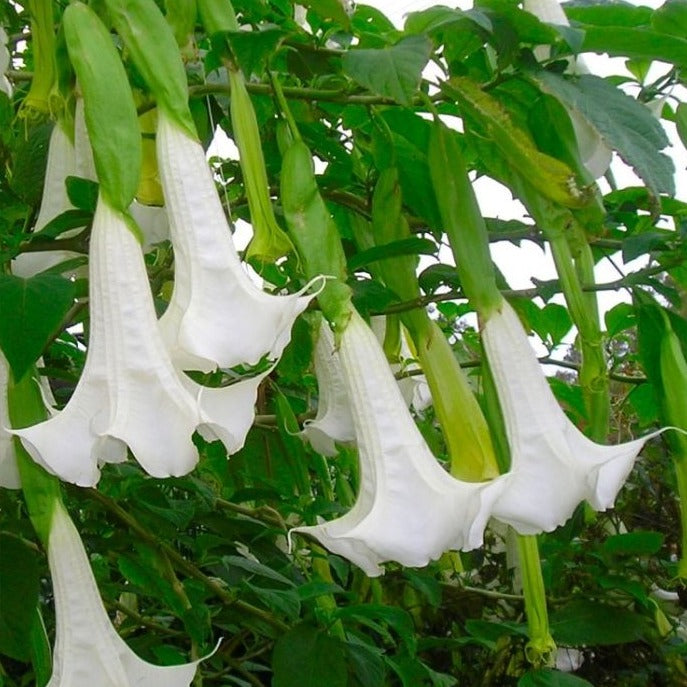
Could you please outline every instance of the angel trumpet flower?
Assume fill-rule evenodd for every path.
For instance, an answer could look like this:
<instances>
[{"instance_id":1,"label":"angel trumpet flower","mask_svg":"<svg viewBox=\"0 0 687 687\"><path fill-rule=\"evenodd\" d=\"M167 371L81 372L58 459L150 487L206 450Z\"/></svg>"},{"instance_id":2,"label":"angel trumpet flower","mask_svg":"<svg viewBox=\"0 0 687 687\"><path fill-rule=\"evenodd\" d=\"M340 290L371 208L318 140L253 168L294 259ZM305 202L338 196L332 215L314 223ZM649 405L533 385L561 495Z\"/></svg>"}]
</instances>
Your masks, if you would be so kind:
<instances>
[{"instance_id":1,"label":"angel trumpet flower","mask_svg":"<svg viewBox=\"0 0 687 687\"><path fill-rule=\"evenodd\" d=\"M230 367L243 363L255 364L265 355L273 359L278 358L289 341L291 327L295 319L307 306L315 294L302 295L305 289L297 294L276 296L265 293L255 286L241 266L202 146L160 111L157 144L160 173L170 220L170 230L175 253L175 283L170 304L160 321L163 337L171 352L173 360L185 369L209 371L218 367Z\"/></svg>"},{"instance_id":2,"label":"angel trumpet flower","mask_svg":"<svg viewBox=\"0 0 687 687\"><path fill-rule=\"evenodd\" d=\"M7 47L8 36L4 29L0 26L0 91L9 97L12 97L12 86L5 74L9 67L10 63L10 54Z\"/></svg>"},{"instance_id":3,"label":"angel trumpet flower","mask_svg":"<svg viewBox=\"0 0 687 687\"><path fill-rule=\"evenodd\" d=\"M663 430L623 444L606 446L595 443L582 434L566 416L553 395L517 315L505 300L499 309L492 312L483 327L482 339L499 397L511 454L510 483L495 502L492 511L493 517L510 525L521 534L535 534L554 529L568 520L579 503L586 499L597 511L610 508L633 466L639 452L647 440Z\"/></svg>"},{"instance_id":4,"label":"angel trumpet flower","mask_svg":"<svg viewBox=\"0 0 687 687\"><path fill-rule=\"evenodd\" d=\"M350 511L338 519L292 530L312 535L326 548L349 559L371 576L381 575L381 562L395 561L407 566L424 566L449 549L473 549L482 543L483 531L494 501L506 486L508 479L479 484L458 481L449 475L436 460L413 421L375 335L358 314L353 312L349 325L342 334L340 356L359 449L361 486L357 500Z\"/></svg>"},{"instance_id":5,"label":"angel trumpet flower","mask_svg":"<svg viewBox=\"0 0 687 687\"><path fill-rule=\"evenodd\" d=\"M140 246L121 213L113 209L100 197L96 211L91 238L90 269L90 346L81 379L65 409L49 420L27 428L14 430L32 457L50 472L65 480L84 486L93 485L99 480L98 463L125 461L127 444L143 468L154 477L187 474L195 465L199 457L190 437L196 428L207 436L218 436L232 453L239 449L251 424L257 388L265 373L225 388L203 388L175 370L160 336Z\"/></svg>"},{"instance_id":6,"label":"angel trumpet flower","mask_svg":"<svg viewBox=\"0 0 687 687\"><path fill-rule=\"evenodd\" d=\"M47 687L90 687L96 684L100 687L188 687L193 679L199 661L173 666L155 666L138 657L118 635L109 618L103 604L81 539L72 521L62 505L56 502L49 536L48 557L54 592L56 617L56 641L53 662L53 673Z\"/></svg>"},{"instance_id":7,"label":"angel trumpet flower","mask_svg":"<svg viewBox=\"0 0 687 687\"><path fill-rule=\"evenodd\" d=\"M338 454L335 442L348 443L355 441L355 431L349 403L346 397L345 383L338 353L335 349L333 334L324 320L322 320L314 352L314 363L319 392L317 413L315 418L305 424L301 436L309 441L314 450L325 456L334 456Z\"/></svg>"}]
</instances>

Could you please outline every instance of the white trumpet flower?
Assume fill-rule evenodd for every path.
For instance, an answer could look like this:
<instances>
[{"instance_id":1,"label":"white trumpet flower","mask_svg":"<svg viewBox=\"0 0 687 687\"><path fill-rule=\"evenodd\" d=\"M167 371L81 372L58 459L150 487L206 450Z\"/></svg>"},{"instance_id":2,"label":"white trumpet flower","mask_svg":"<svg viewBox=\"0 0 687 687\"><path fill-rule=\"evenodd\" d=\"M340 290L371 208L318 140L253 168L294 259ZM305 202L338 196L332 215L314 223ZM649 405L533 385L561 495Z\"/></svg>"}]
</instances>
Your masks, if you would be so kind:
<instances>
[{"instance_id":1,"label":"white trumpet flower","mask_svg":"<svg viewBox=\"0 0 687 687\"><path fill-rule=\"evenodd\" d=\"M613 446L598 445L582 434L566 416L553 395L518 317L509 304L503 300L500 311L494 312L483 326L482 339L499 398L511 454L510 483L493 505L493 516L525 535L550 531L566 522L580 503L586 499L597 511L610 508L631 470L638 454L646 441L663 430L626 443Z\"/></svg>"},{"instance_id":2,"label":"white trumpet flower","mask_svg":"<svg viewBox=\"0 0 687 687\"><path fill-rule=\"evenodd\" d=\"M266 373L225 388L211 389L201 387L175 370L159 333L141 249L123 216L100 198L93 223L90 251L90 345L81 379L65 409L48 420L33 426L12 431L19 436L32 457L50 472L78 485L91 486L98 482L100 463L125 461L127 444L143 468L154 477L180 476L192 470L199 457L191 439L194 429L223 440L231 453L241 447L253 418L253 408L259 383Z\"/></svg>"},{"instance_id":3,"label":"white trumpet flower","mask_svg":"<svg viewBox=\"0 0 687 687\"><path fill-rule=\"evenodd\" d=\"M412 567L424 566L449 549L470 549L481 546L484 528L494 502L507 484L507 478L488 483L467 483L454 479L437 462L412 419L375 335L355 311L348 326L342 335L340 356L355 428L360 461L360 491L353 508L340 518L313 526L299 527L292 531L310 534L328 549L349 559L371 576L382 574L381 562L393 561Z\"/></svg>"},{"instance_id":4,"label":"white trumpet flower","mask_svg":"<svg viewBox=\"0 0 687 687\"><path fill-rule=\"evenodd\" d=\"M325 456L336 456L338 451L334 442L349 443L355 441L355 430L338 353L335 349L334 337L324 318L321 323L314 353L314 363L319 393L316 417L311 421L305 423L301 436L311 444L315 451Z\"/></svg>"},{"instance_id":5,"label":"white trumpet flower","mask_svg":"<svg viewBox=\"0 0 687 687\"><path fill-rule=\"evenodd\" d=\"M10 427L8 400L9 366L4 356L0 350L0 487L15 489L22 487L16 461L16 456L12 436L5 428Z\"/></svg>"},{"instance_id":6,"label":"white trumpet flower","mask_svg":"<svg viewBox=\"0 0 687 687\"><path fill-rule=\"evenodd\" d=\"M75 154L74 145L62 124L58 121L53 128L50 138L42 198L40 208L33 232L41 231L52 220L73 207L68 197L65 182L67 177L75 174ZM21 253L12 261L12 272L17 276L27 278L61 263L82 256L74 251L56 250L46 251ZM65 237L78 233L80 229L64 233Z\"/></svg>"},{"instance_id":7,"label":"white trumpet flower","mask_svg":"<svg viewBox=\"0 0 687 687\"><path fill-rule=\"evenodd\" d=\"M160 322L163 337L175 362L184 369L210 371L218 367L226 368L245 363L254 364L266 355L272 359L278 358L289 341L294 320L307 306L315 294L302 295L307 288L297 294L277 296L262 292L251 280L241 265L204 152L200 144L183 131L161 110L157 135L157 150L160 175L170 222L170 229L175 255L175 281L171 301Z\"/></svg>"},{"instance_id":8,"label":"white trumpet flower","mask_svg":"<svg viewBox=\"0 0 687 687\"><path fill-rule=\"evenodd\" d=\"M54 593L56 618L56 640L53 661L53 672L47 687L160 687L188 687L193 679L199 661L173 666L155 666L138 657L118 635L106 612L81 539L67 512L61 504L56 504L52 519L48 548L48 557Z\"/></svg>"}]
</instances>

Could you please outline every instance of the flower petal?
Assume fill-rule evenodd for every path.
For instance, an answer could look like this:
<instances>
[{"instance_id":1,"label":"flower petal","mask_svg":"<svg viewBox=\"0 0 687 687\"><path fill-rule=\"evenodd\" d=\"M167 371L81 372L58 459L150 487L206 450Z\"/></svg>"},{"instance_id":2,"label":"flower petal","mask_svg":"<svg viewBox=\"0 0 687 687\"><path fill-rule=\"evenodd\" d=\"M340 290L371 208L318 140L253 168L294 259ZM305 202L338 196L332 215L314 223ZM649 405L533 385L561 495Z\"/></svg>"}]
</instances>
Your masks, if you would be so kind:
<instances>
[{"instance_id":1,"label":"flower petal","mask_svg":"<svg viewBox=\"0 0 687 687\"><path fill-rule=\"evenodd\" d=\"M511 481L508 488L494 504L493 516L513 526L520 534L533 534L554 529L568 519L581 501L588 500L597 510L610 507L628 475L643 444L657 432L627 443L614 446L599 445L586 437L572 424L558 404L542 371L522 325L510 305L504 301L500 312L495 312L484 325L481 335L499 396L511 452Z\"/></svg>"},{"instance_id":2,"label":"flower petal","mask_svg":"<svg viewBox=\"0 0 687 687\"><path fill-rule=\"evenodd\" d=\"M175 254L175 282L171 302L160 322L164 339L176 364L183 368L210 371L218 367L226 368L245 363L255 364L265 355L272 359L278 358L290 339L290 331L294 320L307 306L315 294L302 295L305 289L297 294L275 296L263 292L254 285L242 267L202 147L160 112L157 147L161 179L170 221L170 228Z\"/></svg>"},{"instance_id":3,"label":"flower petal","mask_svg":"<svg viewBox=\"0 0 687 687\"><path fill-rule=\"evenodd\" d=\"M172 365L159 333L140 246L120 215L101 200L98 204L91 237L90 284L91 331L89 351L82 376L72 397L64 410L44 423L15 431L36 461L63 479L82 485L94 485L99 477L98 463L117 462L125 459L127 444L147 472L156 477L187 474L197 462L197 452L190 437L201 420L201 413L194 397L187 392Z\"/></svg>"},{"instance_id":4,"label":"flower petal","mask_svg":"<svg viewBox=\"0 0 687 687\"><path fill-rule=\"evenodd\" d=\"M105 610L84 548L76 528L61 504L57 504L53 515L48 548L48 558L52 577L56 614L56 641L53 662L53 673L47 687L155 687L188 687L193 679L199 660L183 665L158 667L139 658L117 634Z\"/></svg>"},{"instance_id":5,"label":"flower petal","mask_svg":"<svg viewBox=\"0 0 687 687\"><path fill-rule=\"evenodd\" d=\"M409 413L377 339L358 313L354 313L342 337L340 356L352 411L360 458L361 486L358 498L352 510L342 517L331 522L297 529L316 537L324 546L347 557L371 575L381 574L381 562L392 560L407 566L423 566L449 549L471 549L480 545L492 503L506 486L508 478L480 484L462 482L451 477L439 464L427 446Z\"/></svg>"},{"instance_id":6,"label":"flower petal","mask_svg":"<svg viewBox=\"0 0 687 687\"><path fill-rule=\"evenodd\" d=\"M300 435L309 441L315 451L325 456L334 456L338 453L335 442L348 443L355 440L355 432L338 353L335 349L333 334L323 318L320 326L314 353L314 366L319 388L318 406L316 416L313 420L306 422Z\"/></svg>"}]
</instances>

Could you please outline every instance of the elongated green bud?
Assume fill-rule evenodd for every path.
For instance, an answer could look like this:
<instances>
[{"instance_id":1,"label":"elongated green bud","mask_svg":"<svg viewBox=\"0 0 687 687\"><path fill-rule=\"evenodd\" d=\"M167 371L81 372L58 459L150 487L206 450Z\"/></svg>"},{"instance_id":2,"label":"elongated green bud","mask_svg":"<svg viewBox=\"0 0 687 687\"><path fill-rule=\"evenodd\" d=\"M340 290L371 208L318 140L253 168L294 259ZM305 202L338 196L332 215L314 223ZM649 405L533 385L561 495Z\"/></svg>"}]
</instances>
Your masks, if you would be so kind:
<instances>
[{"instance_id":1,"label":"elongated green bud","mask_svg":"<svg viewBox=\"0 0 687 687\"><path fill-rule=\"evenodd\" d=\"M469 178L461 150L452 133L441 122L435 122L430 135L428 158L431 177L444 230L447 234L464 291L482 317L488 319L490 313L499 308L502 297L496 285L495 273L489 251L488 232Z\"/></svg>"},{"instance_id":2,"label":"elongated green bud","mask_svg":"<svg viewBox=\"0 0 687 687\"><path fill-rule=\"evenodd\" d=\"M329 320L337 334L342 333L350 317L351 290L346 283L346 262L338 230L320 193L316 181L311 153L303 141L295 140L289 147L283 157L281 176L281 199L285 218L308 278L313 278L321 274L333 277L317 298L325 317Z\"/></svg>"},{"instance_id":3,"label":"elongated green bud","mask_svg":"<svg viewBox=\"0 0 687 687\"><path fill-rule=\"evenodd\" d=\"M34 70L30 88L22 104L21 111L22 116L30 120L40 120L47 117L51 113L50 101L51 93L56 81L57 71L55 52L55 33L53 13L53 4L51 0L27 0L24 4L28 10L31 18L31 31L34 66Z\"/></svg>"},{"instance_id":4,"label":"elongated green bud","mask_svg":"<svg viewBox=\"0 0 687 687\"><path fill-rule=\"evenodd\" d=\"M156 99L158 108L164 113L192 138L197 139L197 134L188 104L188 89L186 75L177 44L171 28L153 0L105 0L112 21L130 53L135 65Z\"/></svg>"},{"instance_id":5,"label":"elongated green bud","mask_svg":"<svg viewBox=\"0 0 687 687\"><path fill-rule=\"evenodd\" d=\"M85 118L91 144L102 197L115 209L126 212L136 193L141 169L141 139L135 104L125 71L108 31L94 12L84 4L77 2L68 6L64 14L63 22L68 51L83 93Z\"/></svg>"},{"instance_id":6,"label":"elongated green bud","mask_svg":"<svg viewBox=\"0 0 687 687\"><path fill-rule=\"evenodd\" d=\"M466 481L481 481L498 476L499 472L488 426L469 384L448 341L436 323L432 321L423 308L401 313L401 319L413 338L422 369L426 376L432 395L434 408L448 448L452 475ZM410 237L410 229L401 211L402 200L397 170L391 167L382 171L375 188L372 207L372 225L376 244L382 245ZM412 300L421 295L416 273L416 258L411 255L382 259L377 264L382 281L403 300Z\"/></svg>"},{"instance_id":7,"label":"elongated green bud","mask_svg":"<svg viewBox=\"0 0 687 687\"><path fill-rule=\"evenodd\" d=\"M246 258L268 262L273 261L294 249L291 240L279 226L275 218L269 193L269 184L264 161L259 129L254 109L248 93L243 75L240 71L228 68L231 91L230 112L235 141L240 153L240 161L254 234L246 253Z\"/></svg>"}]
</instances>

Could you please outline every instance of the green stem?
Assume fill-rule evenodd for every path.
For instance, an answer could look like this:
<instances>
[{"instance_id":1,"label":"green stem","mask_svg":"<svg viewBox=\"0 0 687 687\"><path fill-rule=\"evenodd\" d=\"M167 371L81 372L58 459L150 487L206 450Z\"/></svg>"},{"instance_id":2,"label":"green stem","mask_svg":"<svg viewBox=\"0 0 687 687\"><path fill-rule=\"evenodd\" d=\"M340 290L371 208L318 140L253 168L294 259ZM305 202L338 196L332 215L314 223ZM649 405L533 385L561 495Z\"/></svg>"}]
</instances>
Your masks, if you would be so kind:
<instances>
[{"instance_id":1,"label":"green stem","mask_svg":"<svg viewBox=\"0 0 687 687\"><path fill-rule=\"evenodd\" d=\"M541 565L536 535L517 535L518 552L521 569L523 590L528 627L529 640L525 650L527 660L536 668L553 665L555 656L556 646L550 634L545 589L541 569Z\"/></svg>"}]
</instances>

